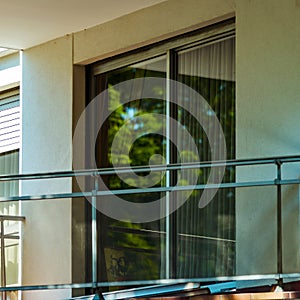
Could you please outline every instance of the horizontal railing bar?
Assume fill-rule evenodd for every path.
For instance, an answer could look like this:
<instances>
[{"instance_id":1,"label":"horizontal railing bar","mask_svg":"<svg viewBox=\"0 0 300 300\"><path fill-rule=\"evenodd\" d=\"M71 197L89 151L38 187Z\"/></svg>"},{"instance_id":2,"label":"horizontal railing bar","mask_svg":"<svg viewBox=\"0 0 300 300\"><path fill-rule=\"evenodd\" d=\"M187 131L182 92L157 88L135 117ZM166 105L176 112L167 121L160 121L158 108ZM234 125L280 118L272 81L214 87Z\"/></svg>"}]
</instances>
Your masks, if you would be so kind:
<instances>
[{"instance_id":1,"label":"horizontal railing bar","mask_svg":"<svg viewBox=\"0 0 300 300\"><path fill-rule=\"evenodd\" d=\"M21 238L19 236L11 235L4 235L3 238L5 239L9 239L18 240Z\"/></svg>"},{"instance_id":2,"label":"horizontal railing bar","mask_svg":"<svg viewBox=\"0 0 300 300\"><path fill-rule=\"evenodd\" d=\"M234 183L212 184L191 185L181 186L159 187L147 188L125 189L119 190L115 190L97 191L95 194L98 196L108 196L113 194L116 195L123 195L138 194L147 193L164 192L183 191L200 190L207 189L226 188L243 187L260 186L275 185L274 181L267 181L265 182L252 182L238 183L240 184Z\"/></svg>"},{"instance_id":3,"label":"horizontal railing bar","mask_svg":"<svg viewBox=\"0 0 300 300\"><path fill-rule=\"evenodd\" d=\"M33 195L16 196L6 197L0 197L0 202L21 201L46 200L55 199L72 198L76 198L98 196L123 195L149 193L164 192L183 191L200 190L209 189L240 188L245 187L266 186L283 185L300 184L300 179L289 179L285 180L278 180L260 181L256 181L233 183L207 184L191 185L182 186L160 187L138 188L131 189L109 190L93 192L60 193L55 194Z\"/></svg>"},{"instance_id":4,"label":"horizontal railing bar","mask_svg":"<svg viewBox=\"0 0 300 300\"><path fill-rule=\"evenodd\" d=\"M164 279L152 280L130 281L104 282L91 283L93 282L85 283L61 284L40 285L20 286L0 287L0 291L16 291L43 290L60 289L95 288L107 287L130 286L142 286L164 284L189 283L187 282L199 282L200 284L210 282L242 281L247 280L274 280L275 285L279 279L300 279L300 273L290 273L288 274L266 274L248 275L226 276L199 278L177 279Z\"/></svg>"},{"instance_id":5,"label":"horizontal railing bar","mask_svg":"<svg viewBox=\"0 0 300 300\"><path fill-rule=\"evenodd\" d=\"M275 181L264 181L260 182L254 182L232 183L210 184L191 185L181 186L160 187L148 188L127 189L119 190L96 191L96 196L108 196L113 194L116 195L124 195L133 194L161 192L165 192L182 191L201 190L205 189L228 188L248 187L257 186L266 186L275 185ZM300 180L299 181L300 184Z\"/></svg>"},{"instance_id":6,"label":"horizontal railing bar","mask_svg":"<svg viewBox=\"0 0 300 300\"><path fill-rule=\"evenodd\" d=\"M1 202L20 201L25 201L44 200L51 200L67 198L75 198L88 197L92 197L92 192L78 192L74 193L64 193L54 194L34 195L15 196L7 197L0 197L0 204Z\"/></svg>"},{"instance_id":7,"label":"horizontal railing bar","mask_svg":"<svg viewBox=\"0 0 300 300\"><path fill-rule=\"evenodd\" d=\"M5 249L16 246L19 246L19 242L17 240L16 242L8 245L5 245L4 249L5 247ZM1 245L0 248L1 250Z\"/></svg>"},{"instance_id":8,"label":"horizontal railing bar","mask_svg":"<svg viewBox=\"0 0 300 300\"><path fill-rule=\"evenodd\" d=\"M0 221L25 221L25 217L23 216L16 216L4 215L0 215Z\"/></svg>"},{"instance_id":9,"label":"horizontal railing bar","mask_svg":"<svg viewBox=\"0 0 300 300\"><path fill-rule=\"evenodd\" d=\"M154 171L158 172L161 171L167 171L184 169L205 168L219 167L230 166L246 166L267 164L288 163L293 163L300 162L300 156L283 156L281 157L260 158L250 159L240 159L221 161L202 162L162 165L140 166L125 167L115 168L108 168L92 169L84 170L64 171L36 173L25 174L5 175L0 175L0 181L26 180L43 179L63 178L67 178L81 176L111 175L118 173L126 173L134 171L136 173Z\"/></svg>"}]
</instances>

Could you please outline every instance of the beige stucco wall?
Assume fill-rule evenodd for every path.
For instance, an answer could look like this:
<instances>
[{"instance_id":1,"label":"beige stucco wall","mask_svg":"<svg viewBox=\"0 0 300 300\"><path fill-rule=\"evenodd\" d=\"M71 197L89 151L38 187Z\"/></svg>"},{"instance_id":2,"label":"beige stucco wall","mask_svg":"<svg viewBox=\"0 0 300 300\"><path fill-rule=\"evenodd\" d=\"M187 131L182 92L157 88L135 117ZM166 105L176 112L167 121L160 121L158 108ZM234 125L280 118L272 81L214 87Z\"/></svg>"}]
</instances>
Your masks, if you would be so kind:
<instances>
[{"instance_id":1,"label":"beige stucco wall","mask_svg":"<svg viewBox=\"0 0 300 300\"><path fill-rule=\"evenodd\" d=\"M64 37L25 51L22 58L23 64L22 103L22 126L21 173L39 172L47 172L72 169L72 161L71 149L72 141L72 37ZM22 284L27 285L62 283L71 283L71 200L63 200L31 201L22 204L21 213L27 218L23 227L22 242L23 247L22 252ZM21 186L21 193L37 195L41 194L71 192L71 181L67 179L60 180L45 180L37 182L23 182ZM57 290L59 291L24 293L24 299L62 299L70 296L70 291L66 290Z\"/></svg>"},{"instance_id":2,"label":"beige stucco wall","mask_svg":"<svg viewBox=\"0 0 300 300\"><path fill-rule=\"evenodd\" d=\"M84 63L92 62L98 59L119 53L145 45L195 29L214 23L230 16L234 16L235 6L235 0L212 0L208 1L190 0L170 0L119 18L110 22L79 32L74 35L74 63Z\"/></svg>"},{"instance_id":3,"label":"beige stucco wall","mask_svg":"<svg viewBox=\"0 0 300 300\"><path fill-rule=\"evenodd\" d=\"M295 0L236 0L237 56L237 102L236 106L237 116L237 157L241 158L299 154L300 144L299 126L300 114L300 103L299 99L300 89L299 79L300 75L300 2ZM270 188L252 189L238 190L236 206L237 220L237 274L260 273L276 273L276 188ZM300 267L299 256L300 233L299 228L299 197L298 186L289 186L283 190L284 216L284 272L298 272ZM275 170L265 168L258 171L260 178L274 179L276 175ZM238 169L237 176L238 180L246 180L253 176L254 169L247 172ZM299 167L285 169L284 176L299 176L300 171Z\"/></svg>"}]
</instances>

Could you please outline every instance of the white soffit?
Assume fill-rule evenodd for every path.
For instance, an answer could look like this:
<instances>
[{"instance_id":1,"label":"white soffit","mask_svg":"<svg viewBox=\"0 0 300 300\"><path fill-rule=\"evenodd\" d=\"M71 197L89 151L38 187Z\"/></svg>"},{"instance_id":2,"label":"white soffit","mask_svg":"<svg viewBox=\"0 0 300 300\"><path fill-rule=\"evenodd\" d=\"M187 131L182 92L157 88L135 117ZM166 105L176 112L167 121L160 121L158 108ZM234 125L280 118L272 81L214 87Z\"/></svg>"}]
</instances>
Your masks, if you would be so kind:
<instances>
[{"instance_id":1,"label":"white soffit","mask_svg":"<svg viewBox=\"0 0 300 300\"><path fill-rule=\"evenodd\" d=\"M85 1L81 0L12 0L2 0L0 5L1 9L0 28L0 47L16 49L25 49L62 36L98 25L149 6L157 4L166 0L89 0Z\"/></svg>"}]
</instances>

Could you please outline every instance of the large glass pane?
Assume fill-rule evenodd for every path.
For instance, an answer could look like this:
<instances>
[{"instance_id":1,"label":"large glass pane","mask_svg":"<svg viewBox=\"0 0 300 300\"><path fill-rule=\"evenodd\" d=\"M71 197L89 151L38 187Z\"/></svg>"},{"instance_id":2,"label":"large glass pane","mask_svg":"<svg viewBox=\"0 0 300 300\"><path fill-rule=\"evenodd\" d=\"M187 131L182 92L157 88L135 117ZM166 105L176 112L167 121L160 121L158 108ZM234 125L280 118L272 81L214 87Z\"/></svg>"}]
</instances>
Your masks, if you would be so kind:
<instances>
[{"instance_id":1,"label":"large glass pane","mask_svg":"<svg viewBox=\"0 0 300 300\"><path fill-rule=\"evenodd\" d=\"M218 149L222 136L213 127L212 117L217 116L224 132L227 149L227 159L235 159L235 58L234 51L235 47L234 38L216 42L209 45L196 47L179 52L178 57L178 80L187 85L200 94L211 107L204 107L193 101L190 94L185 91L180 91L179 98L186 103L190 103L189 111L179 107L177 112L179 121L189 132L198 149L200 161L210 161L212 157L211 147L215 147L215 151L223 151ZM198 205L202 191L194 191L187 201L176 213L177 226L176 230L177 236L177 248L176 252L177 262L176 268L178 277L204 277L226 275L232 275L235 271L235 198L233 189L220 189L209 204L200 209ZM205 184L212 169L208 168L200 170L198 184ZM201 124L188 112L199 112L203 109L207 110L201 113L202 123L209 124L206 133ZM234 168L226 168L223 181L231 181L235 178ZM183 135L178 138L178 143L190 143ZM194 161L194 153L189 153L188 161ZM208 141L207 132L213 137L213 141Z\"/></svg>"},{"instance_id":2,"label":"large glass pane","mask_svg":"<svg viewBox=\"0 0 300 300\"><path fill-rule=\"evenodd\" d=\"M123 94L114 89L114 85L132 79L148 77L166 77L166 64L164 56L145 61L96 76L95 81L95 96L108 88L108 103L101 103L99 111L95 113L97 118L103 118L103 112L108 112L109 116L101 127L96 144L96 154L97 168L113 167L111 153L114 140L118 139L119 147L127 150L130 159L124 158L124 154L115 153L114 161L117 161L117 167L125 166L129 162L131 166L140 166L149 165L149 158L153 164L162 164L161 158L165 156L165 128L166 124L156 119L157 114L165 114L165 101L153 98L149 99L140 99L139 94L144 87L135 86L131 94ZM123 222L113 219L98 212L97 220L98 226L98 271L98 279L104 281L142 280L164 278L165 250L165 219L146 223L136 224L130 222L130 215L127 222ZM142 188L147 186L147 173L137 173L138 177L129 178L125 181L115 175L103 176L102 180L110 190L116 190L132 188ZM140 203L151 202L162 197L162 193L143 193L119 196L127 201ZM165 85L151 86L154 95L164 98L166 93ZM154 176L155 187L165 186L165 177L158 172ZM142 129L145 134L141 135L132 143L131 136L137 130ZM163 134L153 133L154 127ZM132 101L124 103L124 99L132 99ZM121 105L115 109L116 104ZM123 130L121 135L116 135Z\"/></svg>"},{"instance_id":3,"label":"large glass pane","mask_svg":"<svg viewBox=\"0 0 300 300\"><path fill-rule=\"evenodd\" d=\"M19 150L7 152L0 154L0 175L15 175L19 173ZM8 181L0 183L0 197L5 197L18 196L19 186L18 181ZM7 214L14 215L18 214L18 204L5 203L1 203L0 208L0 214Z\"/></svg>"}]
</instances>

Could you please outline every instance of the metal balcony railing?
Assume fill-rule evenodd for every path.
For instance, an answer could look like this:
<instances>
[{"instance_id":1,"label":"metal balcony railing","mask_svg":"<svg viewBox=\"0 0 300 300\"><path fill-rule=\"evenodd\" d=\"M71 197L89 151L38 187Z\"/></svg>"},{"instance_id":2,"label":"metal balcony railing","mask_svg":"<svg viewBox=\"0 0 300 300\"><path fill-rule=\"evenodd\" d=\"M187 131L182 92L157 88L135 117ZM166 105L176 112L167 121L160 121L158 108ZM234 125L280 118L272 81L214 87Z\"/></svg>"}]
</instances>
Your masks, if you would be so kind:
<instances>
[{"instance_id":1,"label":"metal balcony railing","mask_svg":"<svg viewBox=\"0 0 300 300\"><path fill-rule=\"evenodd\" d=\"M13 175L4 175L0 176L0 182L7 181L21 181L51 179L83 177L88 178L92 178L95 185L90 191L62 193L54 193L35 195L25 195L5 197L0 198L1 202L28 201L40 201L44 200L89 197L94 198L113 193L118 195L160 192L181 191L193 189L193 190L235 188L271 186L275 186L277 190L277 271L275 274L261 275L229 276L213 278L166 279L156 280L149 280L118 282L98 282L97 277L97 258L96 235L96 226L92 225L92 281L88 283L74 283L10 287L6 287L3 281L0 291L33 290L77 288L98 288L112 286L138 286L158 284L168 284L190 282L204 282L238 280L270 280L282 285L284 280L290 280L293 278L300 278L300 273L292 274L283 274L282 235L282 186L296 184L300 184L300 178L290 178L286 179L282 178L282 166L289 164L295 164L300 163L300 155L298 156L289 156L249 159L240 159L225 161L203 162L184 164L176 164L151 166L132 167L135 173L167 171L173 171L185 169L195 169L225 167L235 167L237 172L239 167L246 167L268 165L272 165L276 167L273 179L228 182L224 182L220 184L198 184L195 186L169 186L115 190L105 191L99 189L97 178L99 176L116 174L116 169L112 168L57 172L27 174ZM96 209L94 206L92 214L92 223L96 225ZM119 168L117 171L121 173L129 172L129 168ZM25 220L21 216L20 221Z\"/></svg>"}]
</instances>

